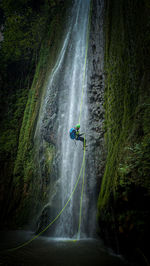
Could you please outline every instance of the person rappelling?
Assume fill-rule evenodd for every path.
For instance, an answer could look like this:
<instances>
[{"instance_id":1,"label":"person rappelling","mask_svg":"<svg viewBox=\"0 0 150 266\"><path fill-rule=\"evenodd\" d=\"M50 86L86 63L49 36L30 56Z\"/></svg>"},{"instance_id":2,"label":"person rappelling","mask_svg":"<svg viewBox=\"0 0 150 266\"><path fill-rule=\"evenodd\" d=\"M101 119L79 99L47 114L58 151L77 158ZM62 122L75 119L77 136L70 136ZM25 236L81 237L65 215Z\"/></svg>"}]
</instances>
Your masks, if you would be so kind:
<instances>
[{"instance_id":1,"label":"person rappelling","mask_svg":"<svg viewBox=\"0 0 150 266\"><path fill-rule=\"evenodd\" d=\"M70 134L70 138L74 140L77 140L78 142L78 140L83 142L83 148L87 147L86 146L86 142L85 137L83 137L81 136L85 134L83 133L81 133L79 132L80 128L80 124L78 124L73 128L71 128L69 132Z\"/></svg>"}]
</instances>

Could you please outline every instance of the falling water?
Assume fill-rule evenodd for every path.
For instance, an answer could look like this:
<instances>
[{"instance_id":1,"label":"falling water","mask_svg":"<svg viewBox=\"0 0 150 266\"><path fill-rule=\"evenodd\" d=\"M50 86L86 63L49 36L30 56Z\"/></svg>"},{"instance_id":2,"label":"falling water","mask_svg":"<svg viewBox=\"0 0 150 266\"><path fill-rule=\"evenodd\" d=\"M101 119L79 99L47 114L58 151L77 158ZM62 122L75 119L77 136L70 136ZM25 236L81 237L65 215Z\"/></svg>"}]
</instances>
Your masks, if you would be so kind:
<instances>
[{"instance_id":1,"label":"falling water","mask_svg":"<svg viewBox=\"0 0 150 266\"><path fill-rule=\"evenodd\" d=\"M55 215L57 215L63 208L71 195L80 172L83 158L83 144L79 141L74 142L69 136L69 129L75 126L79 122L80 110L81 112L80 124L81 126L81 133L87 131L88 121L87 92L87 62L85 71L85 63L86 51L87 45L88 23L90 8L90 0L81 1L76 1L72 9L72 14L68 23L68 30L61 50L55 66L50 76L45 96L40 113L40 118L38 122L35 135L41 136L39 139L40 146L44 145L44 141L42 137L42 131L45 124L51 124L57 133L55 137L57 153L55 160L57 167L57 176L55 185L50 192L49 204L55 207ZM59 218L54 228L53 233L54 237L76 237L78 230L80 207L80 202L82 183L82 175L78 185L78 186L69 203ZM86 187L89 177L87 172L91 172L86 170L85 172L86 182L84 189L84 194L82 206L82 219L81 224L80 237L86 237L91 235L93 225L90 225L90 233L89 231L89 219L93 222L92 217L89 217L89 207L90 195L89 188ZM50 102L53 100L55 108L54 115L50 115ZM86 153L86 158L88 158L88 150ZM84 93L82 98L82 88ZM93 217L95 214L93 210Z\"/></svg>"},{"instance_id":2,"label":"falling water","mask_svg":"<svg viewBox=\"0 0 150 266\"><path fill-rule=\"evenodd\" d=\"M86 42L88 21L89 5L89 1L79 1L74 11L75 13L74 15L76 19L73 25L69 43L64 64L64 74L61 80L60 106L59 113L59 123L58 138L61 139L60 147L61 151L60 176L61 174L61 195L62 209L67 201L73 189L79 174L82 162L83 152L82 143L74 143L69 137L69 129L73 127L78 123L79 119L80 111L80 107L82 110L81 127L81 131L85 131L88 114L86 99L86 76L84 80L84 68L86 52ZM74 236L78 229L78 223L80 207L79 205L80 203L81 183L79 183L79 187L77 190L65 212L62 216L58 227L55 233L59 236ZM83 104L81 99L82 97L82 85L84 90L83 99Z\"/></svg>"}]
</instances>

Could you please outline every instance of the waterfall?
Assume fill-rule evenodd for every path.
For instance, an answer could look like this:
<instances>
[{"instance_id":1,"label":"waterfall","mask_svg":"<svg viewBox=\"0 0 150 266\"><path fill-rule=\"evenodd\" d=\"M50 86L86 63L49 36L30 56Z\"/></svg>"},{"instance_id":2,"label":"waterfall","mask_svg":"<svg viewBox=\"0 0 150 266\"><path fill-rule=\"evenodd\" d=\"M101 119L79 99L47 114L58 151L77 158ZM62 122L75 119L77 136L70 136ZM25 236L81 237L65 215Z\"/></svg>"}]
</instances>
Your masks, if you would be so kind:
<instances>
[{"instance_id":1,"label":"waterfall","mask_svg":"<svg viewBox=\"0 0 150 266\"><path fill-rule=\"evenodd\" d=\"M83 84L84 66L85 60L86 46L86 42L88 21L89 5L89 1L79 1L74 11L75 21L72 26L72 29L70 39L63 68L64 68L63 76L61 79L61 86L59 106L60 106L59 113L58 112L59 122L58 137L61 141L57 140L60 145L60 156L61 160L60 164L61 200L61 209L65 205L73 189L79 174L82 162L83 152L82 143L74 143L69 137L69 129L73 127L77 124L79 120L80 108L82 106L81 124L81 131L86 131L88 113L86 95L86 76ZM62 216L56 231L57 236L74 236L78 229L78 221L79 217L80 205L81 183L79 183L79 187L73 196L69 205ZM84 86L83 103L81 106L82 86Z\"/></svg>"},{"instance_id":2,"label":"waterfall","mask_svg":"<svg viewBox=\"0 0 150 266\"><path fill-rule=\"evenodd\" d=\"M87 86L87 64L84 71L88 29L88 18L90 10L90 0L81 1L75 1L68 23L68 30L55 66L50 76L40 112L35 134L35 138L38 138L37 144L40 156L39 160L39 164L42 164L43 159L42 152L45 141L44 133L43 132L46 127L48 131L56 132L54 142L56 147L55 166L55 174L56 180L53 180L50 191L49 205L52 206L55 211L51 212L54 217L62 210L71 194L73 190L81 169L83 157L83 144L79 141L74 142L69 136L69 130L79 122L80 109L82 111L80 120L81 132L87 132L88 124ZM78 230L80 207L80 201L82 185L82 175L74 194L69 203L55 224L53 231L53 236L58 237L76 237ZM94 179L94 169L90 169L89 160L90 162L90 155L88 149L86 152L86 165L88 161L88 166L85 171L86 182L85 183L82 209L80 237L88 237L92 235L95 221L93 217L96 216L94 211L91 207L93 200L93 191L91 191L94 186L92 183ZM82 105L81 104L82 88L84 90ZM91 178L92 181L87 180ZM84 78L84 85L83 82L83 76Z\"/></svg>"}]
</instances>

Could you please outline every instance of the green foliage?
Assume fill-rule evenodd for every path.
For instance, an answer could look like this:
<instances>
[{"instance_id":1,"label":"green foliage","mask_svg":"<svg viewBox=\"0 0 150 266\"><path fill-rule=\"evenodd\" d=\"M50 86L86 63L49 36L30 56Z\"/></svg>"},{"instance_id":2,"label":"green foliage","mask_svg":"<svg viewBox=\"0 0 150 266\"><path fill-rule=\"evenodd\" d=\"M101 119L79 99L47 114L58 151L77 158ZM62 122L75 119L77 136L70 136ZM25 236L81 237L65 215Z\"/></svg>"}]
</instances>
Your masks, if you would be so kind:
<instances>
[{"instance_id":1,"label":"green foliage","mask_svg":"<svg viewBox=\"0 0 150 266\"><path fill-rule=\"evenodd\" d=\"M141 7L146 14L147 12L146 8L140 4L138 7L129 5L131 4L127 2L123 17L122 13L124 8L123 1L118 6L113 2L107 1L108 9L105 24L105 34L106 38L105 59L106 82L105 89L105 101L104 105L105 109L105 120L104 124L106 133L105 134L105 139L108 151L107 162L101 192L108 200L109 194L104 192L108 183L112 188L118 181L118 171L121 176L126 175L138 168L139 176L145 163L145 169L149 167L148 161L149 147L148 134L150 128L149 103L147 96L149 92L148 81L148 76L144 51L148 48L143 46L147 44L147 36L143 35L143 27L148 26L145 15L145 20L141 26L137 18L141 16L140 11ZM101 198L99 204L103 206L104 200ZM139 50L141 51L143 59L141 62L141 54L139 54ZM138 40L137 37L138 27L141 31L138 34ZM135 11L134 15L132 15L133 7ZM124 149L128 144L130 145L128 148Z\"/></svg>"},{"instance_id":2,"label":"green foliage","mask_svg":"<svg viewBox=\"0 0 150 266\"><path fill-rule=\"evenodd\" d=\"M3 27L3 34L4 38L0 45L0 59L1 63L0 68L0 118L1 122L0 127L0 162L2 166L0 174L1 184L3 191L1 195L1 206L3 209L1 212L1 221L9 215L14 218L14 224L25 224L32 210L31 205L35 205L35 214L41 201L46 199L48 189L41 188L41 181L37 179L36 165L34 159L33 137L41 100L47 81L47 77L52 69L57 58L61 43L61 39L63 35L63 26L65 23L66 7L70 1L66 1L64 6L60 0L55 1L43 0L36 1L32 0L21 0L17 1L11 0L6 1L2 0L0 4L0 14L2 14L2 18L0 22ZM50 175L50 164L46 163L45 173ZM46 161L49 162L49 155L46 155ZM5 208L7 201L9 208Z\"/></svg>"},{"instance_id":3,"label":"green foliage","mask_svg":"<svg viewBox=\"0 0 150 266\"><path fill-rule=\"evenodd\" d=\"M50 144L46 143L45 144L45 148L44 146L45 150L45 164L47 176L51 174L51 171L53 159L55 152L54 146Z\"/></svg>"},{"instance_id":4,"label":"green foliage","mask_svg":"<svg viewBox=\"0 0 150 266\"><path fill-rule=\"evenodd\" d=\"M18 139L19 129L19 125L21 126L22 117L24 112L24 108L26 103L26 100L27 96L25 91L20 91L15 94L17 95L12 95L9 99L10 106L9 104L7 112L3 113L1 113L1 119L2 123L0 129L1 134L0 143L0 154L3 159L9 155L10 158L13 158L15 156L17 149Z\"/></svg>"},{"instance_id":5,"label":"green foliage","mask_svg":"<svg viewBox=\"0 0 150 266\"><path fill-rule=\"evenodd\" d=\"M107 151L106 165L98 201L98 218L101 226L106 226L111 235L115 226L115 233L125 241L126 238L136 241L135 235L138 235L137 245L141 245L146 237L149 220L150 182L149 174L150 168L150 103L149 64L147 58L149 55L149 36L144 33L149 31L150 24L148 20L148 14L149 10L145 1L135 1L131 3L131 1L121 1L118 3L108 0L106 4L105 33L105 70L106 74L105 83L105 101L104 105L105 111L105 120L104 124L105 132L105 140Z\"/></svg>"},{"instance_id":6,"label":"green foliage","mask_svg":"<svg viewBox=\"0 0 150 266\"><path fill-rule=\"evenodd\" d=\"M38 55L38 51L40 47L43 36L45 32L48 7L46 12L41 6L38 11L34 8L33 1L22 0L18 1L8 0L10 1L1 1L0 6L4 19L0 22L3 24L3 34L4 38L1 43L0 56L1 63L0 68L0 117L1 121L0 132L1 136L0 141L0 155L3 160L12 158L15 159L18 142L18 138L27 98L28 91L33 78L33 72Z\"/></svg>"},{"instance_id":7,"label":"green foliage","mask_svg":"<svg viewBox=\"0 0 150 266\"><path fill-rule=\"evenodd\" d=\"M45 32L45 28L47 16L42 10L36 14L34 10L30 5L28 7L28 1L15 1L11 0L7 2L2 0L1 7L4 11L5 17L5 21L3 33L4 37L4 40L1 45L1 51L3 55L3 59L6 61L11 61L26 60L30 60L32 53L38 50L43 37Z\"/></svg>"},{"instance_id":8,"label":"green foliage","mask_svg":"<svg viewBox=\"0 0 150 266\"><path fill-rule=\"evenodd\" d=\"M22 122L19 138L19 142L16 161L15 162L13 183L17 190L15 190L15 198L19 197L20 194L21 199L19 205L19 209L17 213L17 218L16 218L19 223L25 223L27 219L30 219L31 209L30 202L32 201L35 207L35 214L37 213L39 206L43 205L46 200L48 196L50 179L53 159L55 151L53 145L47 143L43 144L43 148L45 152L45 161L42 170L44 173L44 178L42 175L42 181L40 178L40 174L37 160L35 156L36 150L36 144L34 139L34 135L39 111L40 105L45 92L46 87L48 78L55 64L61 47L61 43L63 35L64 25L62 22L64 14L63 12L55 15L50 24L49 29L42 43L39 56L39 60L36 69L33 81L32 86L28 94L28 98ZM26 202L26 210L24 210L24 202ZM26 192L22 193L24 190L24 186ZM18 215L22 217L23 218L19 218Z\"/></svg>"}]
</instances>

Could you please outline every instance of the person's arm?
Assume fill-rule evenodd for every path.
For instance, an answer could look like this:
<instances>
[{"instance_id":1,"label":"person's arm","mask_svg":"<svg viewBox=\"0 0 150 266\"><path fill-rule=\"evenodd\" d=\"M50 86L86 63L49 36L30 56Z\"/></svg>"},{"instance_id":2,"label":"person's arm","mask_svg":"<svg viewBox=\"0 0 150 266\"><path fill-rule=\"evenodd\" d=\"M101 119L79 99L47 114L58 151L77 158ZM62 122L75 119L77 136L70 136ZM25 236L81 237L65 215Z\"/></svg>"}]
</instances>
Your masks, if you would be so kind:
<instances>
[{"instance_id":1,"label":"person's arm","mask_svg":"<svg viewBox=\"0 0 150 266\"><path fill-rule=\"evenodd\" d=\"M76 130L76 136L79 136L79 130Z\"/></svg>"},{"instance_id":2,"label":"person's arm","mask_svg":"<svg viewBox=\"0 0 150 266\"><path fill-rule=\"evenodd\" d=\"M80 135L81 136L85 134L84 132L78 135Z\"/></svg>"}]
</instances>

